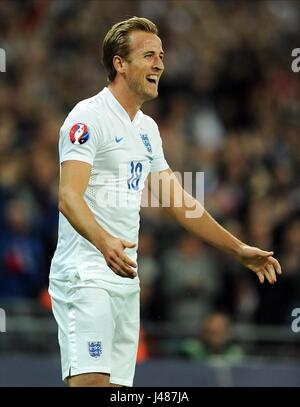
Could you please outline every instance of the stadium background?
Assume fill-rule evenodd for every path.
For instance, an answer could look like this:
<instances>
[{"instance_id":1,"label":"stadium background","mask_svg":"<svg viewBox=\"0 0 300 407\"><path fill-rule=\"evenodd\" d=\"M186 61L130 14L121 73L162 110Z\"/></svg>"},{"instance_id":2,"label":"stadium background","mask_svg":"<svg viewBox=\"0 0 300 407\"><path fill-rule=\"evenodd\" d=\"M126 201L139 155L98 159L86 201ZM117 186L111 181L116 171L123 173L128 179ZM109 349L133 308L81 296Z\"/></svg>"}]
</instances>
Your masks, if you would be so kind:
<instances>
[{"instance_id":1,"label":"stadium background","mask_svg":"<svg viewBox=\"0 0 300 407\"><path fill-rule=\"evenodd\" d=\"M260 286L256 277L228 258L184 232L158 208L142 208L139 260L142 289L142 308L143 340L139 355L138 373L144 379L162 363L174 374L171 363L185 368L190 382L196 385L239 385L238 378L234 379L234 369L245 369L245 383L257 385L254 376L247 370L249 366L261 373L260 385L273 385L285 375L288 384L300 384L295 375L300 357L300 333L292 331L292 310L300 306L300 99L299 74L292 71L292 49L299 47L300 5L298 1L283 0L258 1L152 1L2 0L0 4L0 45L7 53L6 73L0 73L0 307L6 311L6 333L0 333L0 385L46 385L52 382L42 371L42 361L53 362L55 374L59 375L56 327L50 311L47 291L49 264L56 244L58 167L57 144L59 129L67 112L80 100L95 94L106 84L106 75L100 63L100 48L103 37L112 24L133 15L148 17L158 25L165 52L165 73L161 81L159 98L143 107L159 124L167 160L174 171L205 172L205 206L221 223L244 241L267 250L273 249L285 272L277 284ZM278 370L278 380L266 382L267 369L276 364L270 375ZM222 381L214 370L209 382L208 369L225 369ZM27 377L16 378L26 360ZM282 375L282 365L290 374Z\"/></svg>"}]
</instances>

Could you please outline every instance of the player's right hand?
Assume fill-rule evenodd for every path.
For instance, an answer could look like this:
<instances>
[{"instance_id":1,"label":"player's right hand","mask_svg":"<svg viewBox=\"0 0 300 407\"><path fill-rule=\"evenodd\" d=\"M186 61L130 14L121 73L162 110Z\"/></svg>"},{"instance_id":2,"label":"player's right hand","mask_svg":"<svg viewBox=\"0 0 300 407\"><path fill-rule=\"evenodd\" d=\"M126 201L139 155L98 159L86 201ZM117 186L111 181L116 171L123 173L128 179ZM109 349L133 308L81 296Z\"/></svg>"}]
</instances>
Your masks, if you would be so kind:
<instances>
[{"instance_id":1,"label":"player's right hand","mask_svg":"<svg viewBox=\"0 0 300 407\"><path fill-rule=\"evenodd\" d=\"M137 274L133 267L136 268L137 266L135 262L127 256L124 250L127 248L135 248L136 244L117 238L111 236L107 237L101 246L101 251L105 259L107 264L111 269L114 272L118 275L125 278L136 278Z\"/></svg>"}]
</instances>

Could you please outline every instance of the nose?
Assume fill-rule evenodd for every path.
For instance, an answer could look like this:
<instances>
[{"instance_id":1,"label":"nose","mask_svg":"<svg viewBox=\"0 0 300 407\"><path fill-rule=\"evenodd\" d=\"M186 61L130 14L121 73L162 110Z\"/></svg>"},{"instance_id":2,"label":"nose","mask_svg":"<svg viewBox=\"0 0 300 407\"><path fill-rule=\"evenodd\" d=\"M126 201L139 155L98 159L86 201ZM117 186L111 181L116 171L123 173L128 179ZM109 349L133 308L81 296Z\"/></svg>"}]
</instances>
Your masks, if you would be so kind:
<instances>
[{"instance_id":1,"label":"nose","mask_svg":"<svg viewBox=\"0 0 300 407\"><path fill-rule=\"evenodd\" d=\"M154 65L153 67L158 70L161 71L162 71L164 70L164 66L163 62L160 57L156 57L154 61Z\"/></svg>"}]
</instances>

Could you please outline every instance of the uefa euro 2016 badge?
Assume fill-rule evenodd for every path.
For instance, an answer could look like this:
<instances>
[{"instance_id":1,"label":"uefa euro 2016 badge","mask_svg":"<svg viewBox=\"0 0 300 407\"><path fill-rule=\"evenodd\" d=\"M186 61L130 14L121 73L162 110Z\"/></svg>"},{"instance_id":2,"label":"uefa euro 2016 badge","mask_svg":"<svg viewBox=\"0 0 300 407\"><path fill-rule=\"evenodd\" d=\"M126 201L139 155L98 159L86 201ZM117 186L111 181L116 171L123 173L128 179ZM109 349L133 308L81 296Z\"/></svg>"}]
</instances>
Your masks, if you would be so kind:
<instances>
[{"instance_id":1,"label":"uefa euro 2016 badge","mask_svg":"<svg viewBox=\"0 0 300 407\"><path fill-rule=\"evenodd\" d=\"M145 133L140 133L140 136L142 140L144 145L149 153L152 154L152 148L147 134Z\"/></svg>"},{"instance_id":2,"label":"uefa euro 2016 badge","mask_svg":"<svg viewBox=\"0 0 300 407\"><path fill-rule=\"evenodd\" d=\"M90 134L89 133L88 127L85 124L81 123L77 123L73 125L69 132L70 140L73 144L84 144L88 139Z\"/></svg>"},{"instance_id":3,"label":"uefa euro 2016 badge","mask_svg":"<svg viewBox=\"0 0 300 407\"><path fill-rule=\"evenodd\" d=\"M102 353L102 345L101 341L97 341L95 342L88 342L89 354L91 357L96 359L100 357Z\"/></svg>"}]
</instances>

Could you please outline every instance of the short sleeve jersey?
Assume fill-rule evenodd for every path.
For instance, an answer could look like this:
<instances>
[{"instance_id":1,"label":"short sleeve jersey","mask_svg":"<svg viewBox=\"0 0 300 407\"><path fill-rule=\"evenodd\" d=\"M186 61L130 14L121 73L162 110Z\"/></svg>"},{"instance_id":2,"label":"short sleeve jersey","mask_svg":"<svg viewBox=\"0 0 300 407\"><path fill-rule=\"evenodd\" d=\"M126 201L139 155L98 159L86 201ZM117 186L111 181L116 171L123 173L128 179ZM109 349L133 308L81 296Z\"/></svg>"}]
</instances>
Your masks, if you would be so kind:
<instances>
[{"instance_id":1,"label":"short sleeve jersey","mask_svg":"<svg viewBox=\"0 0 300 407\"><path fill-rule=\"evenodd\" d=\"M77 160L91 164L91 174L84 197L96 220L107 232L116 237L138 244L141 198L143 188L149 172L157 172L168 169L168 165L164 157L161 140L158 128L154 120L139 110L132 122L125 110L113 95L108 88L104 88L100 93L77 104L67 117L60 131L59 148L59 155L60 163L69 160ZM57 247L52 260L49 278L67 279L71 269L76 268L83 279L103 279L104 281L131 284L138 284L138 278L132 279L125 279L115 274L107 265L101 252L73 228L64 215L60 212L59 217L58 240ZM124 250L135 262L137 258L137 248Z\"/></svg>"}]
</instances>

